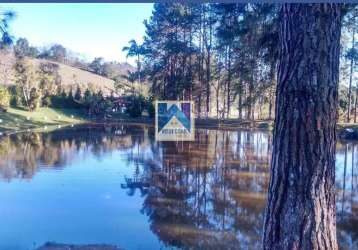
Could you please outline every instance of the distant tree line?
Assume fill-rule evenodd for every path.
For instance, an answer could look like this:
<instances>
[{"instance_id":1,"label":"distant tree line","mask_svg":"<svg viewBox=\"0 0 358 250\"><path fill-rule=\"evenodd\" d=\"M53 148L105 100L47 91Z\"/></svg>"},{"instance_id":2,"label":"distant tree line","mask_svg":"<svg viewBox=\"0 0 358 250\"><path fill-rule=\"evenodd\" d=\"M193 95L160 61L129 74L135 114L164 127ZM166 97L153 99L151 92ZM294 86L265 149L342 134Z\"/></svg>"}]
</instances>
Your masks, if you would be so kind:
<instances>
[{"instance_id":1,"label":"distant tree line","mask_svg":"<svg viewBox=\"0 0 358 250\"><path fill-rule=\"evenodd\" d=\"M274 108L278 54L278 38L279 6L271 4L248 4L234 3L206 4L156 3L150 20L145 20L146 33L143 44L139 44L133 40L123 50L136 59L137 63L137 72L133 72L132 77L138 82L148 81L151 85L151 93L155 98L176 100L187 99L195 101L197 115L204 117L212 116L220 118L259 119L267 118L272 119L274 115ZM348 6L348 14L344 17L343 28L341 69L340 112L345 118L354 113L355 121L357 114L357 98L358 94L356 69L358 58L355 36L358 23L357 12L357 7Z\"/></svg>"}]
</instances>

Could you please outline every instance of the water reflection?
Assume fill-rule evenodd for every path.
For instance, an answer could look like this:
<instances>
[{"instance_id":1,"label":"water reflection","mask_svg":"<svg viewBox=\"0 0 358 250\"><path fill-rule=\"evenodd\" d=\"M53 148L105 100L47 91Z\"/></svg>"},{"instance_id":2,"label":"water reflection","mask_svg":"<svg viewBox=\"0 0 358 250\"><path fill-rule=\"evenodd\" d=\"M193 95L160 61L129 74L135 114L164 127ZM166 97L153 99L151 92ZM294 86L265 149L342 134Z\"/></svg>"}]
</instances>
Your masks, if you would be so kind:
<instances>
[{"instance_id":1,"label":"water reflection","mask_svg":"<svg viewBox=\"0 0 358 250\"><path fill-rule=\"evenodd\" d=\"M192 249L260 249L266 193L269 179L269 168L271 145L271 137L270 133L242 131L235 132L211 130L198 130L195 142L155 142L153 129L145 126L119 126L115 127L84 127L60 130L49 133L33 133L14 135L4 138L0 142L0 177L10 186L13 180L28 179L31 187L31 179L36 179L36 175L45 171L64 173L70 168L77 168L82 170L70 174L72 178L84 178L86 171L80 167L78 162L92 156L100 161L95 164L96 174L104 186L108 179L119 180L120 186L108 186L108 193L121 191L125 196L115 202L135 204L140 208L136 211L121 207L121 211L113 211L109 213L120 217L122 213L137 218L155 237L157 243L141 242L145 249L163 249L167 248ZM358 249L358 189L357 174L358 158L357 154L358 146L351 143L338 143L337 148L336 180L337 184L337 218L339 242L342 249ZM115 244L126 249L131 249L137 247L126 242L114 226L105 236L101 236L101 243ZM80 192L76 199L80 202L89 202ZM59 239L69 242L66 232L59 231L62 235ZM86 237L91 240L94 236L89 234L79 243L86 244ZM117 175L117 170L130 166L127 170ZM65 184L71 185L70 180L60 179ZM94 207L94 213L102 213L98 207ZM130 231L131 227L121 222L123 227ZM65 209L69 205L64 203L60 205ZM87 190L93 187L86 185ZM107 162L110 158L111 164ZM139 212L144 216L140 217Z\"/></svg>"}]
</instances>

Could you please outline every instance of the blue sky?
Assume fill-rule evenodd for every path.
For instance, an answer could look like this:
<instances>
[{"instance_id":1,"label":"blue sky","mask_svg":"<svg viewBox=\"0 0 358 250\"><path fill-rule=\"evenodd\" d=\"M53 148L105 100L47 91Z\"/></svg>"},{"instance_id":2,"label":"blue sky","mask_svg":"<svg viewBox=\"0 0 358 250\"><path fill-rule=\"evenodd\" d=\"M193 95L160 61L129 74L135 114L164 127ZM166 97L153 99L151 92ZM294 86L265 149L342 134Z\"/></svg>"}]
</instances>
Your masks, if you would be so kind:
<instances>
[{"instance_id":1,"label":"blue sky","mask_svg":"<svg viewBox=\"0 0 358 250\"><path fill-rule=\"evenodd\" d=\"M11 24L11 33L16 38L23 37L27 38L32 45L39 46L45 46L55 43L59 43L75 52L81 53L86 58L90 61L94 57L103 57L107 60L115 60L121 62L126 61L126 55L122 50L123 46L127 45L129 40L134 39L141 42L145 33L144 20L149 18L152 12L153 4L149 3L132 3L110 4L85 4L0 4L1 10L12 10L16 12L16 18ZM133 63L135 59L127 61Z\"/></svg>"}]
</instances>

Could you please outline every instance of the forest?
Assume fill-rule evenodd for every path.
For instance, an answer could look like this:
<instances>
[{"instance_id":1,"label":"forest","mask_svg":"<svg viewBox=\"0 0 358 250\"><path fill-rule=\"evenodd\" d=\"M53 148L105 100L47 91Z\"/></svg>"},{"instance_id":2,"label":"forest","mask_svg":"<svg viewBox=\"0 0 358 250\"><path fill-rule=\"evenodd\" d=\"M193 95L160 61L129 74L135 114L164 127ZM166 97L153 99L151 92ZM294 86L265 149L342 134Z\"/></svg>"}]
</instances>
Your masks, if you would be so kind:
<instances>
[{"instance_id":1,"label":"forest","mask_svg":"<svg viewBox=\"0 0 358 250\"><path fill-rule=\"evenodd\" d=\"M151 19L143 21L147 31L142 45L133 40L123 49L128 51L128 55L137 58L137 71L132 73L134 79L143 84L149 84L151 88L151 94L158 99L183 100L195 100L197 117L235 118L252 120L257 119L270 119L274 117L275 94L277 82L278 59L279 53L279 25L280 17L279 12L280 6L272 4L197 4L159 3L154 5ZM339 99L340 117L348 122L352 121L357 122L357 65L358 59L356 35L358 24L358 8L353 6L346 6L342 29L340 64L340 82Z\"/></svg>"}]
</instances>

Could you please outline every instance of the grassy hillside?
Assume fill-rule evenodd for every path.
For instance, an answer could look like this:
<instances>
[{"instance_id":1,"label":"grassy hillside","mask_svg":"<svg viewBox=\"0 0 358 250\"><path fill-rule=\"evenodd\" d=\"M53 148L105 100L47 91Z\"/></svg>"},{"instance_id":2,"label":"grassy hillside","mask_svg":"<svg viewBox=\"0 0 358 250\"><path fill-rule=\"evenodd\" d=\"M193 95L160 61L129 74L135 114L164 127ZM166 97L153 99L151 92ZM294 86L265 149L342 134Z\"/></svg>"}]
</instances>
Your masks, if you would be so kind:
<instances>
[{"instance_id":1,"label":"grassy hillside","mask_svg":"<svg viewBox=\"0 0 358 250\"><path fill-rule=\"evenodd\" d=\"M85 122L86 117L82 112L77 109L62 109L60 110L48 108L41 108L37 111L31 112L19 109L9 108L7 112L3 113L2 111L0 114L0 132L13 131L18 131L48 126L57 125L65 125L76 124Z\"/></svg>"},{"instance_id":2,"label":"grassy hillside","mask_svg":"<svg viewBox=\"0 0 358 250\"><path fill-rule=\"evenodd\" d=\"M61 77L61 83L65 88L70 89L76 89L78 85L84 89L94 87L98 90L102 90L105 95L109 95L114 88L114 81L108 78L83 70L63 64L56 62L51 62L59 65L59 73ZM0 85L11 85L15 83L13 66L15 62L15 58L13 53L6 52L0 49ZM39 67L40 63L45 63L49 60L41 59L35 59L31 58L30 60L35 67ZM126 69L130 66L125 65Z\"/></svg>"}]
</instances>

